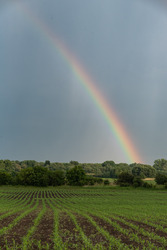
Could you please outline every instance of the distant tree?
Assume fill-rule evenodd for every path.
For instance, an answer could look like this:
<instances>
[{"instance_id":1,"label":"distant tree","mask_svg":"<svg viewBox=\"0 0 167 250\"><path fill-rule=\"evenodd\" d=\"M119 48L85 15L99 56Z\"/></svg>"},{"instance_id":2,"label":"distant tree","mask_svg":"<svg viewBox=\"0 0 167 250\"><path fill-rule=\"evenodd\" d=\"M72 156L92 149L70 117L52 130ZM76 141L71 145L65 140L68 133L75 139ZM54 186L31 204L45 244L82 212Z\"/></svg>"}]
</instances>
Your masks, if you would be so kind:
<instances>
[{"instance_id":1,"label":"distant tree","mask_svg":"<svg viewBox=\"0 0 167 250\"><path fill-rule=\"evenodd\" d=\"M50 161L48 160L46 160L44 164L44 166L50 165Z\"/></svg>"},{"instance_id":2,"label":"distant tree","mask_svg":"<svg viewBox=\"0 0 167 250\"><path fill-rule=\"evenodd\" d=\"M106 161L102 163L102 167L107 167L105 166L114 167L115 166L115 162L113 161Z\"/></svg>"},{"instance_id":3,"label":"distant tree","mask_svg":"<svg viewBox=\"0 0 167 250\"><path fill-rule=\"evenodd\" d=\"M5 164L3 160L0 160L0 170L5 170Z\"/></svg>"},{"instance_id":4,"label":"distant tree","mask_svg":"<svg viewBox=\"0 0 167 250\"><path fill-rule=\"evenodd\" d=\"M129 165L126 163L119 163L115 165L117 166L116 167L124 169L129 168Z\"/></svg>"},{"instance_id":5,"label":"distant tree","mask_svg":"<svg viewBox=\"0 0 167 250\"><path fill-rule=\"evenodd\" d=\"M155 179L155 180L157 184L162 184L163 186L166 182L167 184L167 176L163 174L159 173L157 173Z\"/></svg>"},{"instance_id":6,"label":"distant tree","mask_svg":"<svg viewBox=\"0 0 167 250\"><path fill-rule=\"evenodd\" d=\"M153 167L158 171L163 172L167 172L167 160L163 159L158 159L154 161L154 163Z\"/></svg>"},{"instance_id":7,"label":"distant tree","mask_svg":"<svg viewBox=\"0 0 167 250\"><path fill-rule=\"evenodd\" d=\"M135 187L139 187L143 186L144 183L142 179L138 176L136 177L134 177L133 182L133 186Z\"/></svg>"},{"instance_id":8,"label":"distant tree","mask_svg":"<svg viewBox=\"0 0 167 250\"><path fill-rule=\"evenodd\" d=\"M77 161L72 161L71 159L70 164L75 166L79 165L79 162Z\"/></svg>"},{"instance_id":9,"label":"distant tree","mask_svg":"<svg viewBox=\"0 0 167 250\"><path fill-rule=\"evenodd\" d=\"M6 159L8 160L4 160L5 167L7 168L11 167L12 164L10 160Z\"/></svg>"},{"instance_id":10,"label":"distant tree","mask_svg":"<svg viewBox=\"0 0 167 250\"><path fill-rule=\"evenodd\" d=\"M89 164L85 164L85 163L81 165L85 172L88 173L92 173L93 171L93 169L91 165Z\"/></svg>"},{"instance_id":11,"label":"distant tree","mask_svg":"<svg viewBox=\"0 0 167 250\"><path fill-rule=\"evenodd\" d=\"M65 183L65 175L64 171L60 170L56 170L52 171L49 171L49 185L52 186L57 186L64 185Z\"/></svg>"},{"instance_id":12,"label":"distant tree","mask_svg":"<svg viewBox=\"0 0 167 250\"><path fill-rule=\"evenodd\" d=\"M110 175L111 171L115 166L115 162L113 161L107 161L103 162L100 166L97 167L95 174L96 176L106 178L110 178Z\"/></svg>"},{"instance_id":13,"label":"distant tree","mask_svg":"<svg viewBox=\"0 0 167 250\"><path fill-rule=\"evenodd\" d=\"M109 185L110 183L108 179L104 180L104 185Z\"/></svg>"},{"instance_id":14,"label":"distant tree","mask_svg":"<svg viewBox=\"0 0 167 250\"><path fill-rule=\"evenodd\" d=\"M5 172L0 171L0 185L8 185L12 183L12 178L10 174Z\"/></svg>"},{"instance_id":15,"label":"distant tree","mask_svg":"<svg viewBox=\"0 0 167 250\"><path fill-rule=\"evenodd\" d=\"M127 163L119 163L114 165L116 166L114 167L110 170L110 177L113 178L118 178L119 175L123 172L127 172L131 174L132 170Z\"/></svg>"},{"instance_id":16,"label":"distant tree","mask_svg":"<svg viewBox=\"0 0 167 250\"><path fill-rule=\"evenodd\" d=\"M90 176L86 176L85 181L85 185L94 185L96 181L95 178L96 177Z\"/></svg>"},{"instance_id":17,"label":"distant tree","mask_svg":"<svg viewBox=\"0 0 167 250\"><path fill-rule=\"evenodd\" d=\"M126 186L134 184L133 183L134 176L131 174L127 172L122 172L118 177L117 181L115 182L118 184L122 186Z\"/></svg>"},{"instance_id":18,"label":"distant tree","mask_svg":"<svg viewBox=\"0 0 167 250\"><path fill-rule=\"evenodd\" d=\"M69 185L74 186L83 186L85 183L86 175L84 171L81 166L75 166L75 167L67 171L66 176L67 180Z\"/></svg>"},{"instance_id":19,"label":"distant tree","mask_svg":"<svg viewBox=\"0 0 167 250\"><path fill-rule=\"evenodd\" d=\"M102 178L94 177L95 181L95 183L100 184L104 183L103 182L103 179Z\"/></svg>"},{"instance_id":20,"label":"distant tree","mask_svg":"<svg viewBox=\"0 0 167 250\"><path fill-rule=\"evenodd\" d=\"M101 178L96 177L88 175L86 175L85 181L85 185L91 185L98 184L102 184L103 183L103 179Z\"/></svg>"},{"instance_id":21,"label":"distant tree","mask_svg":"<svg viewBox=\"0 0 167 250\"><path fill-rule=\"evenodd\" d=\"M140 176L141 178L145 178L145 176L143 172L143 166L142 168L141 164L135 164L137 165L133 167L132 170L132 174L135 176Z\"/></svg>"},{"instance_id":22,"label":"distant tree","mask_svg":"<svg viewBox=\"0 0 167 250\"><path fill-rule=\"evenodd\" d=\"M47 168L42 167L38 166L34 166L36 167L29 167L25 169L21 170L17 177L17 183L23 185L41 186L48 186L49 181L48 172Z\"/></svg>"},{"instance_id":23,"label":"distant tree","mask_svg":"<svg viewBox=\"0 0 167 250\"><path fill-rule=\"evenodd\" d=\"M152 178L156 176L156 172L157 172L155 168L149 165L146 165L145 163L144 168L144 174L146 178Z\"/></svg>"},{"instance_id":24,"label":"distant tree","mask_svg":"<svg viewBox=\"0 0 167 250\"><path fill-rule=\"evenodd\" d=\"M110 173L110 177L113 178L117 178L120 173L118 175L117 170L118 169L114 168L112 169L111 169Z\"/></svg>"},{"instance_id":25,"label":"distant tree","mask_svg":"<svg viewBox=\"0 0 167 250\"><path fill-rule=\"evenodd\" d=\"M34 160L26 160L20 163L28 167L33 167L37 165L38 163Z\"/></svg>"},{"instance_id":26,"label":"distant tree","mask_svg":"<svg viewBox=\"0 0 167 250\"><path fill-rule=\"evenodd\" d=\"M10 160L4 160L5 167L5 171L9 171L10 172L11 171L12 163Z\"/></svg>"},{"instance_id":27,"label":"distant tree","mask_svg":"<svg viewBox=\"0 0 167 250\"><path fill-rule=\"evenodd\" d=\"M134 163L132 169L132 173L134 176L138 176L142 178L150 178L155 177L156 173L155 167L154 169L152 166L143 164ZM132 164L131 165L132 167Z\"/></svg>"},{"instance_id":28,"label":"distant tree","mask_svg":"<svg viewBox=\"0 0 167 250\"><path fill-rule=\"evenodd\" d=\"M33 185L36 186L48 186L49 182L48 171L48 169L43 167L37 166L36 165L33 169L34 171L35 177Z\"/></svg>"},{"instance_id":29,"label":"distant tree","mask_svg":"<svg viewBox=\"0 0 167 250\"><path fill-rule=\"evenodd\" d=\"M35 175L34 171L32 167L27 168L23 169L22 169L17 176L17 181L16 179L17 184L24 185L33 185L34 183Z\"/></svg>"}]
</instances>

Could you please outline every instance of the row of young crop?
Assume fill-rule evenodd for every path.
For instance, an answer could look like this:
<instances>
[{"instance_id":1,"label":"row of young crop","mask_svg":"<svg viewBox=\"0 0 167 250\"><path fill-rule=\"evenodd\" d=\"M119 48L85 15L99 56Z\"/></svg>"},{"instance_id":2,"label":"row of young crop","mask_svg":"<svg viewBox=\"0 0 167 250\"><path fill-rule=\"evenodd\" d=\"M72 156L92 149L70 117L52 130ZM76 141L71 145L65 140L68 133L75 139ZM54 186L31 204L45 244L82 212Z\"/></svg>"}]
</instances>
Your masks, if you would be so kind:
<instances>
[{"instance_id":1,"label":"row of young crop","mask_svg":"<svg viewBox=\"0 0 167 250\"><path fill-rule=\"evenodd\" d=\"M149 240L151 237L153 240L157 240L164 244L164 245L166 244L166 240L164 236L159 237L157 234L158 231L161 231L160 235L163 235L162 232L166 233L166 228L165 228L161 225L153 223L147 221L146 225L151 225L149 226L154 227L155 233L151 232L152 233L146 232L145 233L143 229L141 229L141 225L139 226L133 225L133 229L135 229L141 233L143 233L143 236L148 236ZM85 208L84 206L84 210L85 212L88 207L88 205L87 203ZM91 212L93 210L89 208L87 212ZM111 214L106 214L107 217L111 216ZM125 221L124 222L125 225L129 222ZM102 214L104 215L105 213L105 209ZM117 226L113 224L114 228L115 227ZM99 210L100 213L98 214L99 217L99 214L101 214L101 210L100 212ZM114 219L112 214L112 220ZM120 219L118 216L117 220ZM83 204L82 207L83 209ZM139 230L140 228L140 232ZM127 231L126 229L125 231ZM166 234L165 236L167 236ZM130 220L130 217L129 218ZM135 221L134 222L135 224ZM147 229L148 231L148 228ZM135 235L136 237L136 234Z\"/></svg>"},{"instance_id":2,"label":"row of young crop","mask_svg":"<svg viewBox=\"0 0 167 250\"><path fill-rule=\"evenodd\" d=\"M28 214L33 213L34 210L37 209L39 202L37 199L35 202L33 198L31 199L26 196L29 196L25 194L23 198L23 193L18 194L16 197L15 194L13 197L15 198L7 200L11 202L9 202L9 211L5 213L0 216L1 225L0 232L0 240L1 248L4 249L8 249L9 245L8 247L9 241L15 248L15 242L13 237L8 237L11 236L11 233L14 237L15 231L15 229L19 223L19 222L24 221L24 219Z\"/></svg>"},{"instance_id":3,"label":"row of young crop","mask_svg":"<svg viewBox=\"0 0 167 250\"><path fill-rule=\"evenodd\" d=\"M114 217L114 216L104 212L99 211L91 209L86 205L76 209L73 204L73 203L62 200L61 202L60 200L60 205L61 207L63 203L63 206L69 209L69 208L74 212L78 213L90 220L95 227L97 227L97 223L95 222L100 220L98 219L100 218L103 222L103 224L107 223L112 229L112 233L113 235L115 230L115 235L117 235L120 239L122 234L123 241L128 243L128 239L130 243L134 243L128 246L133 248L133 245L140 248L141 246L143 249L146 247L150 249L156 249L156 247L162 247L162 248L167 246L167 241L165 237L161 237L155 233L147 231L139 226L136 225L118 217ZM117 246L124 247L120 245L120 241L115 241L115 247L119 247ZM98 230L101 230L106 237L106 232L104 232L102 228ZM94 218L96 217L96 221L94 219L93 221L92 217ZM112 237L112 245L114 241ZM109 237L110 237L111 240L111 234ZM89 215L90 213L91 217Z\"/></svg>"},{"instance_id":4,"label":"row of young crop","mask_svg":"<svg viewBox=\"0 0 167 250\"><path fill-rule=\"evenodd\" d=\"M146 232L142 229L141 228L139 232L141 234L142 234L143 238L144 236L148 237L149 241L148 239L147 241L142 239L141 238L141 243L145 245L145 243L147 243L149 247L156 247L152 244L150 244L150 239L151 237L152 241L156 240L165 245L163 246L166 246L166 242L164 238L162 237L157 236L157 235L152 233L151 235L150 233L146 231ZM67 204L69 209L69 205L73 204L77 204L76 203L69 201L68 203L68 200L63 200L60 198L61 199L57 199L57 206L60 201L61 204L60 204L62 208L62 203L64 203L64 207L65 206L67 206ZM117 231L118 231L125 234L127 237L128 233L127 230L122 230L124 229L119 228L119 226L115 223L110 221L110 225L111 223L113 227L117 229ZM140 240L137 239L136 234L136 233L134 234L128 235L131 236L131 240L133 240L135 237L137 242L139 242ZM135 226L134 225L132 228L133 230L134 228L135 227L136 231L138 231L139 229L139 227ZM125 225L128 223L126 222L123 224ZM87 205L85 209L84 207L84 212L87 207ZM79 203L79 198L77 200ZM74 207L72 209L74 212ZM99 214L96 215L99 216ZM86 211L89 212L91 211ZM104 220L104 215L103 218Z\"/></svg>"},{"instance_id":5,"label":"row of young crop","mask_svg":"<svg viewBox=\"0 0 167 250\"><path fill-rule=\"evenodd\" d=\"M86 249L103 249L107 248L124 249L135 249L139 248L146 249L163 249L167 247L167 242L165 237L166 229L161 225L148 221L144 224L155 228L155 231L150 231L148 227L143 228L141 225L137 225L140 221L139 217L137 221L131 216L121 217L119 213L111 213L111 210L102 209L99 204L112 197L108 192L101 192L101 196L97 191L75 191L61 190L55 191L49 190L41 192L42 191L26 192L16 192L4 194L0 197L0 201L6 199L6 205L13 208L5 213L2 208L2 215L0 215L0 222L13 215L17 215L7 226L0 228L0 237L3 243L7 245L11 248L11 245L16 248L17 242L17 237L15 238L13 230L27 216L36 212L36 215L33 220L22 239L22 249L27 249L33 247L51 249L50 243L38 241L34 244L33 236L38 229L38 227L48 210L53 212L53 225L54 223L52 234L54 249L63 249L74 248L78 249L82 247ZM63 219L70 221L69 226L73 225L71 232L70 230L71 227L63 229ZM13 237L14 242L10 242L12 238L5 243L5 239L9 235L9 231ZM158 231L164 232L164 236L158 235ZM92 195L82 195L90 193ZM64 235L66 232L67 236Z\"/></svg>"}]
</instances>

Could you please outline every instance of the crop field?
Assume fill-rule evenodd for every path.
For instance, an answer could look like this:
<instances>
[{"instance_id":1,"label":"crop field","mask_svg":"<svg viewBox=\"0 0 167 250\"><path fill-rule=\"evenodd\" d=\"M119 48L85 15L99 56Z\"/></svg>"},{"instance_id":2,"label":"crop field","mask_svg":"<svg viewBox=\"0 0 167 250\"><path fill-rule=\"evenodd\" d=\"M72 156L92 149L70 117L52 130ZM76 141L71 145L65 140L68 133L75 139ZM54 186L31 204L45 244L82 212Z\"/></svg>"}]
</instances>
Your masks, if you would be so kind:
<instances>
[{"instance_id":1,"label":"crop field","mask_svg":"<svg viewBox=\"0 0 167 250\"><path fill-rule=\"evenodd\" d=\"M155 190L109 187L93 187L75 188L69 187L53 188L0 187L0 249L97 249L167 249L167 191L163 190Z\"/></svg>"}]
</instances>

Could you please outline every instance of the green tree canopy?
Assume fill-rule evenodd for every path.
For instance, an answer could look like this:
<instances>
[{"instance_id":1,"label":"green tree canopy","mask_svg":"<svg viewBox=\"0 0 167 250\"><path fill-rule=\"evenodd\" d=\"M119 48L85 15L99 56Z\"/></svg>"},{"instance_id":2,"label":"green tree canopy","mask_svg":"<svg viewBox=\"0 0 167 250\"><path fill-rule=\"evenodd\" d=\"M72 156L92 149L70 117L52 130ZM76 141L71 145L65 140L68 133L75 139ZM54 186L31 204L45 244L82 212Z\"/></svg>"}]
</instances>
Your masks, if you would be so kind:
<instances>
[{"instance_id":1,"label":"green tree canopy","mask_svg":"<svg viewBox=\"0 0 167 250\"><path fill-rule=\"evenodd\" d=\"M44 164L44 166L50 165L50 161L48 160L46 160Z\"/></svg>"},{"instance_id":2,"label":"green tree canopy","mask_svg":"<svg viewBox=\"0 0 167 250\"><path fill-rule=\"evenodd\" d=\"M22 169L19 173L17 177L17 180L18 184L25 185L33 185L33 180L35 179L35 175L32 167L27 167L29 168Z\"/></svg>"},{"instance_id":3,"label":"green tree canopy","mask_svg":"<svg viewBox=\"0 0 167 250\"><path fill-rule=\"evenodd\" d=\"M0 185L6 185L11 184L12 178L10 174L5 172L0 171Z\"/></svg>"},{"instance_id":4,"label":"green tree canopy","mask_svg":"<svg viewBox=\"0 0 167 250\"><path fill-rule=\"evenodd\" d=\"M117 183L117 184L122 185L126 184L130 185L134 184L133 183L134 176L131 174L127 172L123 172L118 176Z\"/></svg>"},{"instance_id":5,"label":"green tree canopy","mask_svg":"<svg viewBox=\"0 0 167 250\"><path fill-rule=\"evenodd\" d=\"M65 183L65 175L64 171L60 170L57 170L53 171L49 171L49 185L52 186L57 186L64 185Z\"/></svg>"},{"instance_id":6,"label":"green tree canopy","mask_svg":"<svg viewBox=\"0 0 167 250\"><path fill-rule=\"evenodd\" d=\"M80 162L71 160L70 163L70 164L76 166L80 164L78 163Z\"/></svg>"},{"instance_id":7,"label":"green tree canopy","mask_svg":"<svg viewBox=\"0 0 167 250\"><path fill-rule=\"evenodd\" d=\"M48 170L46 168L38 166L34 166L36 167L29 167L20 171L17 178L19 184L24 185L41 186L48 186L49 180L48 174Z\"/></svg>"},{"instance_id":8,"label":"green tree canopy","mask_svg":"<svg viewBox=\"0 0 167 250\"><path fill-rule=\"evenodd\" d=\"M115 166L115 162L113 161L106 161L102 163L102 167L109 167L107 166L111 167L114 167Z\"/></svg>"},{"instance_id":9,"label":"green tree canopy","mask_svg":"<svg viewBox=\"0 0 167 250\"><path fill-rule=\"evenodd\" d=\"M66 176L67 180L69 185L74 186L81 186L85 184L86 175L84 171L81 166L75 166L75 167L67 171Z\"/></svg>"},{"instance_id":10,"label":"green tree canopy","mask_svg":"<svg viewBox=\"0 0 167 250\"><path fill-rule=\"evenodd\" d=\"M152 178L150 177L155 177L156 173L155 167L154 169L153 167L149 165L139 164L135 163L134 165L133 163L132 173L134 176L138 176L142 178L148 178L146 177Z\"/></svg>"},{"instance_id":11,"label":"green tree canopy","mask_svg":"<svg viewBox=\"0 0 167 250\"><path fill-rule=\"evenodd\" d=\"M167 160L163 159L158 159L154 161L154 163L153 167L158 171L167 172Z\"/></svg>"},{"instance_id":12,"label":"green tree canopy","mask_svg":"<svg viewBox=\"0 0 167 250\"><path fill-rule=\"evenodd\" d=\"M162 184L163 186L166 182L167 184L167 175L164 175L160 173L157 173L155 179L155 180L157 184Z\"/></svg>"}]
</instances>

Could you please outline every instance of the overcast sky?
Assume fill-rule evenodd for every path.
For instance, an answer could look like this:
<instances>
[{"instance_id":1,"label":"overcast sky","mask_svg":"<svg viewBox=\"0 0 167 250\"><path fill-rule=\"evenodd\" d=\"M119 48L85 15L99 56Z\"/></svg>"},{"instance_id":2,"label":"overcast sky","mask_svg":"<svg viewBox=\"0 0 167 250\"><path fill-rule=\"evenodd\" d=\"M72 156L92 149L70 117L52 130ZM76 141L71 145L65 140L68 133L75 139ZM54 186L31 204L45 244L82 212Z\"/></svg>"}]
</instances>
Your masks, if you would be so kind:
<instances>
[{"instance_id":1,"label":"overcast sky","mask_svg":"<svg viewBox=\"0 0 167 250\"><path fill-rule=\"evenodd\" d=\"M167 140L167 46L167 8L163 1L157 5L155 1L133 0L43 0L35 0L22 1L0 0L0 7L0 152L0 158L15 160L33 159L39 161L47 160L61 162L68 162L73 159L82 162L102 162L106 160L111 160L130 163L104 118L95 104L74 74L67 63L46 36L26 13L19 2L25 2L30 10L63 41L66 46L78 59L93 79L99 89L119 118L145 164L153 164L155 159L166 158Z\"/></svg>"}]
</instances>

